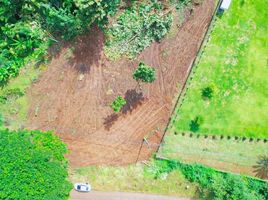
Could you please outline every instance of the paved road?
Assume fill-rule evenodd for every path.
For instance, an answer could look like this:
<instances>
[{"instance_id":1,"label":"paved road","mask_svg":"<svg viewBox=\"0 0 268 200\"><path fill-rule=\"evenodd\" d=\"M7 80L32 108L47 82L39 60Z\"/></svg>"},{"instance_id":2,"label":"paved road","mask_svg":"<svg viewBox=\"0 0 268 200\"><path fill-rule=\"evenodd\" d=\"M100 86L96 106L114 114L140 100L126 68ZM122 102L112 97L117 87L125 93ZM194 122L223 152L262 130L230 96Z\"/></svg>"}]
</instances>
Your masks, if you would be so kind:
<instances>
[{"instance_id":1,"label":"paved road","mask_svg":"<svg viewBox=\"0 0 268 200\"><path fill-rule=\"evenodd\" d=\"M88 193L80 193L73 190L72 189L71 196L71 200L189 200L191 199L173 197L158 195L152 195L140 193L119 192L106 192L92 191Z\"/></svg>"}]
</instances>

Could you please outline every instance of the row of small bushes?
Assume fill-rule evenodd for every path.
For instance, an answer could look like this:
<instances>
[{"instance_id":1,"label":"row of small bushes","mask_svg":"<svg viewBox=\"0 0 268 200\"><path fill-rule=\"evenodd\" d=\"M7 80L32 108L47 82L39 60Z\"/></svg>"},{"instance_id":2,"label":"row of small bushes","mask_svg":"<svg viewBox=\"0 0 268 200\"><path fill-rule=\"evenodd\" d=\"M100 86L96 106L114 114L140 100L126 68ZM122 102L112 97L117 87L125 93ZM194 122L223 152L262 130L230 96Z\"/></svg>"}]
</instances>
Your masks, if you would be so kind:
<instances>
[{"instance_id":1,"label":"row of small bushes","mask_svg":"<svg viewBox=\"0 0 268 200\"><path fill-rule=\"evenodd\" d=\"M181 135L184 136L195 137L199 138L203 136L205 139L209 138L217 140L215 139L223 139L225 138L229 140L234 139L237 141L246 141L248 140L250 142L261 142L263 141L264 143L268 142L268 139L264 139L258 138L257 139L244 137L233 136L229 136L228 134L228 136L220 135L219 136L213 135L206 135L208 134L202 135L198 134L188 133L182 132ZM178 134L175 130L174 135L178 135Z\"/></svg>"},{"instance_id":2,"label":"row of small bushes","mask_svg":"<svg viewBox=\"0 0 268 200\"><path fill-rule=\"evenodd\" d=\"M178 161L172 160L155 160L154 165L149 167L150 172L153 173L156 179L161 177L162 174L172 172L173 170L177 170L181 171L184 176L191 182L195 182L199 184L200 188L200 198L203 199L210 200L208 199L221 200L225 199L232 200L264 200L268 199L268 183L264 181L257 179L239 175L228 173L220 172L208 167L198 164L188 164L182 163Z\"/></svg>"}]
</instances>

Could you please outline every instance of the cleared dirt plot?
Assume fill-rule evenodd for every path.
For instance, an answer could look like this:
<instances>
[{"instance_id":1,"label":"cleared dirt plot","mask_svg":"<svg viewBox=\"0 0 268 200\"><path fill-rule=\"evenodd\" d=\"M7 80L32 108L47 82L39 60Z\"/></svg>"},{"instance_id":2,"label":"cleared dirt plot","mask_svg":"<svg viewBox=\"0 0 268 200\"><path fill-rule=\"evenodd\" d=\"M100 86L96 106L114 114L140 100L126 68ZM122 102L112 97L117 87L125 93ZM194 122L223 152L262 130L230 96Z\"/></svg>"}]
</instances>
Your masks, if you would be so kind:
<instances>
[{"instance_id":1,"label":"cleared dirt plot","mask_svg":"<svg viewBox=\"0 0 268 200\"><path fill-rule=\"evenodd\" d=\"M179 29L175 37L165 39L160 43L154 43L134 60L124 59L117 61L110 61L105 57L103 49L104 43L104 35L96 26L88 34L81 36L71 43L66 45L52 61L48 68L41 76L38 82L34 83L28 93L31 103L28 115L28 129L54 130L68 145L70 150L69 158L71 166L83 166L91 164L124 164L131 163L148 158L156 149L162 137L163 131L168 121L175 97L181 89L181 85L185 82L190 66L195 56L211 18L215 6L213 0L206 0L199 6L194 6L191 15L189 10L185 15L185 22ZM156 68L157 74L157 79L154 83L143 85L141 92L132 77L132 73L140 61ZM125 97L127 103L120 114L114 114L110 106L111 102L119 95ZM149 143L144 142L145 137Z\"/></svg>"}]
</instances>

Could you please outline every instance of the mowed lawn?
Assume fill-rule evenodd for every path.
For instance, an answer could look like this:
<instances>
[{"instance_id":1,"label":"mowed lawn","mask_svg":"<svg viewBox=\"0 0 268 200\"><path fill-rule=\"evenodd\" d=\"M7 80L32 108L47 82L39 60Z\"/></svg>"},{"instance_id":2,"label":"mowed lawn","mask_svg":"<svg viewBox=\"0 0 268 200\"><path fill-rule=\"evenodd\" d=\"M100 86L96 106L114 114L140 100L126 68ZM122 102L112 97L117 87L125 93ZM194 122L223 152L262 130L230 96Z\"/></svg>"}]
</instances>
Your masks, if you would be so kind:
<instances>
[{"instance_id":1,"label":"mowed lawn","mask_svg":"<svg viewBox=\"0 0 268 200\"><path fill-rule=\"evenodd\" d=\"M235 136L241 136L260 138L268 138L268 11L268 0L236 0L232 2L230 9L221 16L218 16L206 47L200 61L194 70L193 78L189 83L189 88L181 107L177 108L171 129L178 132L191 131L190 123L198 117L197 123L200 125L193 131L202 134L228 135ZM208 99L202 98L202 90L209 86L212 90L212 98Z\"/></svg>"},{"instance_id":2,"label":"mowed lawn","mask_svg":"<svg viewBox=\"0 0 268 200\"><path fill-rule=\"evenodd\" d=\"M198 162L210 167L216 168L221 170L228 171L253 176L257 175L256 174L254 166L256 165L259 160L261 156L268 155L268 142L264 142L264 140L254 141L239 139L240 138L235 139L234 137L229 139L226 137L223 138L217 137L214 140L211 136L207 138L203 136L198 137L194 136L190 137L190 133L184 136L181 134L174 135L176 134L169 133L165 140L164 144L158 153L158 156L164 157L170 159L181 160L187 163L193 163Z\"/></svg>"}]
</instances>

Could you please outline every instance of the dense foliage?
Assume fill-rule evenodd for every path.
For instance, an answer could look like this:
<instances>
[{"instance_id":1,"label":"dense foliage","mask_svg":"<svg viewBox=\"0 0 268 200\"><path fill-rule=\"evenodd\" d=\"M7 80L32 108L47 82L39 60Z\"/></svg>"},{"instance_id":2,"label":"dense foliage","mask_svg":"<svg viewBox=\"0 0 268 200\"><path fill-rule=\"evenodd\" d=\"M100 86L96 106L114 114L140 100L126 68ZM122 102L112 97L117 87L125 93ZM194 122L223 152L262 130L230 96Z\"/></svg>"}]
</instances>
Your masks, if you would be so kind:
<instances>
[{"instance_id":1,"label":"dense foliage","mask_svg":"<svg viewBox=\"0 0 268 200\"><path fill-rule=\"evenodd\" d=\"M106 46L106 54L112 58L116 58L122 55L125 55L131 58L135 57L139 53L147 47L154 41L158 41L162 39L168 32L171 26L172 22L172 15L168 12L164 12L163 6L160 1L153 1L145 3L140 3L139 1L135 1L132 6L128 8L121 14L119 16L113 26L106 30L106 35L107 39Z\"/></svg>"},{"instance_id":2,"label":"dense foliage","mask_svg":"<svg viewBox=\"0 0 268 200\"><path fill-rule=\"evenodd\" d=\"M30 58L40 58L44 53L46 49L46 38L44 32L40 28L35 22L28 23L22 22L18 22L14 24L9 24L7 23L0 28L0 86L6 83L10 77L14 77L19 73L19 68L25 64Z\"/></svg>"},{"instance_id":3,"label":"dense foliage","mask_svg":"<svg viewBox=\"0 0 268 200\"><path fill-rule=\"evenodd\" d=\"M197 182L201 187L201 191L202 199L207 199L221 200L225 199L232 200L264 200L268 199L268 183L266 182L255 179L233 174L219 172L211 168L206 167L198 164L184 164L178 161L156 160L154 165L147 170L154 173L156 178L160 177L164 173L169 173L174 170L180 170L189 181L193 182Z\"/></svg>"},{"instance_id":4,"label":"dense foliage","mask_svg":"<svg viewBox=\"0 0 268 200\"><path fill-rule=\"evenodd\" d=\"M64 157L66 151L66 147L53 133L49 132L43 133L39 131L21 131L13 132L6 130L0 130L0 192L0 199L18 199L22 200L35 199L51 199L56 200L67 199L72 186L67 180L67 162Z\"/></svg>"},{"instance_id":5,"label":"dense foliage","mask_svg":"<svg viewBox=\"0 0 268 200\"><path fill-rule=\"evenodd\" d=\"M30 0L2 0L0 3L0 85L4 84L12 77L17 75L20 67L24 65L29 59L40 59L46 52L49 41L58 41L54 38L59 38L70 39L82 32L94 23L101 25L104 25L107 21L109 15L114 14L117 6L120 2L120 0L69 0L65 1L45 0L38 1Z\"/></svg>"},{"instance_id":6,"label":"dense foliage","mask_svg":"<svg viewBox=\"0 0 268 200\"><path fill-rule=\"evenodd\" d=\"M134 72L133 74L133 78L137 81L141 81L147 83L152 83L156 78L155 69L147 65L142 62L141 62L138 67Z\"/></svg>"},{"instance_id":7,"label":"dense foliage","mask_svg":"<svg viewBox=\"0 0 268 200\"><path fill-rule=\"evenodd\" d=\"M111 107L116 113L120 112L120 111L125 104L126 104L126 100L121 96L119 96L112 102Z\"/></svg>"}]
</instances>

